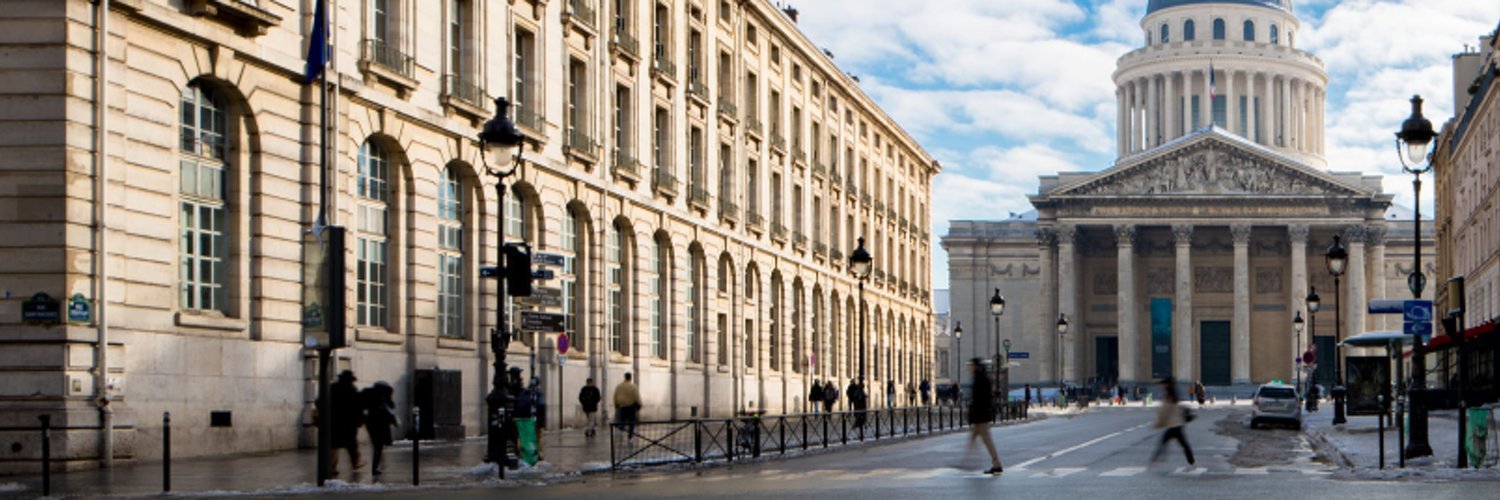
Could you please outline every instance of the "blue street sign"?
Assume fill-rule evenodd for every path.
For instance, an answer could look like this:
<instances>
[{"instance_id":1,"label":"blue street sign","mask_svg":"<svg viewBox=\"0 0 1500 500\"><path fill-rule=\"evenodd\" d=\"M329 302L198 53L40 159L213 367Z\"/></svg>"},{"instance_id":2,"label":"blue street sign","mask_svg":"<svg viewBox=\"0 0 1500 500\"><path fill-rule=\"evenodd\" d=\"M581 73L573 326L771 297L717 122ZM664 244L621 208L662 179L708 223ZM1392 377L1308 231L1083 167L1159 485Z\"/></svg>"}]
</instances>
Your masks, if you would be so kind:
<instances>
[{"instance_id":1,"label":"blue street sign","mask_svg":"<svg viewBox=\"0 0 1500 500\"><path fill-rule=\"evenodd\" d=\"M1403 306L1403 313L1406 322L1431 322L1433 319L1433 303L1429 300L1405 300Z\"/></svg>"},{"instance_id":2,"label":"blue street sign","mask_svg":"<svg viewBox=\"0 0 1500 500\"><path fill-rule=\"evenodd\" d=\"M1014 359L1029 359L1029 352L1009 352L1009 358Z\"/></svg>"},{"instance_id":3,"label":"blue street sign","mask_svg":"<svg viewBox=\"0 0 1500 500\"><path fill-rule=\"evenodd\" d=\"M1370 301L1368 309L1370 314L1402 314L1404 311L1404 304L1409 301L1399 299L1375 299Z\"/></svg>"},{"instance_id":4,"label":"blue street sign","mask_svg":"<svg viewBox=\"0 0 1500 500\"><path fill-rule=\"evenodd\" d=\"M1431 322L1405 322L1403 326L1403 333L1421 338L1424 344L1428 342L1432 332L1432 326Z\"/></svg>"}]
</instances>

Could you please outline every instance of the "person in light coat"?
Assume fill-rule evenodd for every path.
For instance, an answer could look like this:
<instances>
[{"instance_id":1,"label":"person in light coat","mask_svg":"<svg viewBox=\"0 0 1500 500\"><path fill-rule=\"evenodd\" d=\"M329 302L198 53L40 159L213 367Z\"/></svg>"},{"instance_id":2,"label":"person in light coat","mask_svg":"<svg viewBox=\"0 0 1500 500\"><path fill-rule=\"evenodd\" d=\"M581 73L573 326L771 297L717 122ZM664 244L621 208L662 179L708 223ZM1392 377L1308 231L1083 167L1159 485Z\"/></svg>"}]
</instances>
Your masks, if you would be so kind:
<instances>
[{"instance_id":1,"label":"person in light coat","mask_svg":"<svg viewBox=\"0 0 1500 500\"><path fill-rule=\"evenodd\" d=\"M1187 422L1187 410L1180 406L1180 399L1177 393L1175 381L1170 377L1161 380L1160 384L1163 392L1163 397L1157 411L1154 428L1165 430L1151 459L1151 463L1156 463L1160 458L1168 441L1175 439L1179 442L1184 451L1189 466L1195 464L1193 453L1190 445L1185 437L1184 427Z\"/></svg>"},{"instance_id":2,"label":"person in light coat","mask_svg":"<svg viewBox=\"0 0 1500 500\"><path fill-rule=\"evenodd\" d=\"M631 373L625 373L623 381L615 387L613 402L616 409L617 423L621 430L625 432L627 437L633 437L635 433L641 402L637 387L632 381Z\"/></svg>"}]
</instances>

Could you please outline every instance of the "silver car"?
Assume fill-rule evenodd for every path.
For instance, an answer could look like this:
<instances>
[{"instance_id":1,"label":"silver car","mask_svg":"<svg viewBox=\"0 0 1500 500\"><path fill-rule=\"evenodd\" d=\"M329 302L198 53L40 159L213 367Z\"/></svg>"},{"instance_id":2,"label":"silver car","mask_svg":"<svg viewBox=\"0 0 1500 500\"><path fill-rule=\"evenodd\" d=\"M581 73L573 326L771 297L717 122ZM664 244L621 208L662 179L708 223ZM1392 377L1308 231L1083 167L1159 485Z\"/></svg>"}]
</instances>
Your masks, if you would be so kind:
<instances>
[{"instance_id":1,"label":"silver car","mask_svg":"<svg viewBox=\"0 0 1500 500\"><path fill-rule=\"evenodd\" d=\"M1281 384L1267 384L1259 387L1255 395L1250 423L1251 428L1259 428L1262 424L1277 423L1287 424L1300 429L1302 421L1302 411L1296 389L1292 386Z\"/></svg>"}]
</instances>

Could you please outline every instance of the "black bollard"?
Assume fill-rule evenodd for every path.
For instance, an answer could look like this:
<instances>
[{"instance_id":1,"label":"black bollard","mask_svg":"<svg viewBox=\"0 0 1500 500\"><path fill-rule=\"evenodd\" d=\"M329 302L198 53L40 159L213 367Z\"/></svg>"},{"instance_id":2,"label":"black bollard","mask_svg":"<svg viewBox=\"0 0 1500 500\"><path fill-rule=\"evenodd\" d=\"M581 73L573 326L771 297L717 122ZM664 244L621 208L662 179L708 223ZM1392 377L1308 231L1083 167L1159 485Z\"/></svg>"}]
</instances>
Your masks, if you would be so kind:
<instances>
[{"instance_id":1,"label":"black bollard","mask_svg":"<svg viewBox=\"0 0 1500 500\"><path fill-rule=\"evenodd\" d=\"M163 472L162 481L164 493L171 491L171 434L170 425L171 421L170 412L163 412Z\"/></svg>"},{"instance_id":2,"label":"black bollard","mask_svg":"<svg viewBox=\"0 0 1500 500\"><path fill-rule=\"evenodd\" d=\"M413 445L412 462L412 485L420 485L419 473L420 459L420 442L421 436L420 411L419 407L413 406L412 411L412 441ZM499 465L503 468L504 464Z\"/></svg>"},{"instance_id":3,"label":"black bollard","mask_svg":"<svg viewBox=\"0 0 1500 500\"><path fill-rule=\"evenodd\" d=\"M49 414L38 415L42 428L42 438L43 488L43 496L50 496L50 483L51 475L50 471L51 467L50 463L51 457L50 434L51 427Z\"/></svg>"}]
</instances>

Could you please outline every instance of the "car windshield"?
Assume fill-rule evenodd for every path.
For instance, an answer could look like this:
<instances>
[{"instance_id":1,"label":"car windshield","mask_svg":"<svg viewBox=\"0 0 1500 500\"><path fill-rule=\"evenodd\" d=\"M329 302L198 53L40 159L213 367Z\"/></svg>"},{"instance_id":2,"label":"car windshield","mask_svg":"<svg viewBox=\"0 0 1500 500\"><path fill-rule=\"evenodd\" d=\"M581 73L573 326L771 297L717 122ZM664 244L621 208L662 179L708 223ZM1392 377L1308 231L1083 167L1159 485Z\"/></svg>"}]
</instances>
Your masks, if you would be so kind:
<instances>
[{"instance_id":1,"label":"car windshield","mask_svg":"<svg viewBox=\"0 0 1500 500\"><path fill-rule=\"evenodd\" d=\"M1295 392L1289 388L1280 388L1268 387L1260 389L1260 396L1264 398L1285 399L1295 399Z\"/></svg>"}]
</instances>

